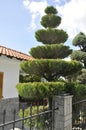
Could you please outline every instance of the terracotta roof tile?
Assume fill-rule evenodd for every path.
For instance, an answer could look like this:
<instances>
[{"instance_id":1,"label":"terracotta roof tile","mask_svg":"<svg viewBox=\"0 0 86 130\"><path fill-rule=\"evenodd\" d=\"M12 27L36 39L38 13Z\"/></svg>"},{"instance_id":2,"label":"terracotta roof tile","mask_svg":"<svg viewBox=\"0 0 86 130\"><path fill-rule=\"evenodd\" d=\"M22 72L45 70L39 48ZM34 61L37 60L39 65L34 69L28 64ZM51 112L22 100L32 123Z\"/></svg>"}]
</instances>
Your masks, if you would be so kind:
<instances>
[{"instance_id":1,"label":"terracotta roof tile","mask_svg":"<svg viewBox=\"0 0 86 130\"><path fill-rule=\"evenodd\" d=\"M19 60L32 60L35 59L30 56L21 52L19 52L15 50L2 46L0 46L0 55L4 55L10 58L17 58Z\"/></svg>"}]
</instances>

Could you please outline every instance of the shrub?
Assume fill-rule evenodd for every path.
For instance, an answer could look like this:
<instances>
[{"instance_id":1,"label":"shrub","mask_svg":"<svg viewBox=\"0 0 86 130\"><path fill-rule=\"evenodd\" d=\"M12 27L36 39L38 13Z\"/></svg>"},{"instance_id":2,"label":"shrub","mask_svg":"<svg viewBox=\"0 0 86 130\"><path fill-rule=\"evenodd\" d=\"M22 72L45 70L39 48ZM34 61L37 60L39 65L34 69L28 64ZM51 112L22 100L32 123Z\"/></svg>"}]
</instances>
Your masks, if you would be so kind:
<instances>
[{"instance_id":1,"label":"shrub","mask_svg":"<svg viewBox=\"0 0 86 130\"><path fill-rule=\"evenodd\" d=\"M84 84L75 83L61 82L37 82L31 83L31 82L29 83L20 83L16 85L16 87L18 91L18 93L21 97L26 98L30 100L38 100L48 98L52 98L53 95L58 95L62 93L63 90L66 93L70 93L70 94L75 96L72 98L77 98L75 99L80 100L86 98L86 85Z\"/></svg>"},{"instance_id":2,"label":"shrub","mask_svg":"<svg viewBox=\"0 0 86 130\"><path fill-rule=\"evenodd\" d=\"M53 95L57 95L61 93L63 90L64 92L65 82L35 82L31 83L20 83L16 85L17 91L18 89L18 94L23 97L26 98L33 100L31 99L38 99L36 100L40 99L43 99L48 97L52 97Z\"/></svg>"},{"instance_id":3,"label":"shrub","mask_svg":"<svg viewBox=\"0 0 86 130\"><path fill-rule=\"evenodd\" d=\"M24 122L27 126L31 126L32 128L37 127L37 122L38 124L38 128L41 128L42 130L42 127L47 120L48 122L48 115L47 114L45 115L39 115L41 116L37 115L39 116L35 116L31 118L29 118L29 119L24 121ZM30 107L24 110L24 117L31 117L29 116L37 114L37 112L40 113L45 111L48 110L48 106L44 107L42 106L36 107L38 106L32 106L30 109ZM22 108L19 112L19 116L22 118L23 117L23 113ZM30 125L30 123L31 123L31 124Z\"/></svg>"},{"instance_id":4,"label":"shrub","mask_svg":"<svg viewBox=\"0 0 86 130\"><path fill-rule=\"evenodd\" d=\"M78 82L75 86L77 98L78 100L85 99L86 97L86 84L78 84Z\"/></svg>"}]
</instances>

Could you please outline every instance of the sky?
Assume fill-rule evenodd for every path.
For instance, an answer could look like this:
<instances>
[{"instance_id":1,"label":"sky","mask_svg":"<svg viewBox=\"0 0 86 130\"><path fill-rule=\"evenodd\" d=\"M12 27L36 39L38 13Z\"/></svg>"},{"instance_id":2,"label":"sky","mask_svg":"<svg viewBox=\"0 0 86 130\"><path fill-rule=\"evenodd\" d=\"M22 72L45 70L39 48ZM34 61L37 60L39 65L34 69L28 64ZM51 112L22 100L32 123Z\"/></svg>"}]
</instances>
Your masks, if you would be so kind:
<instances>
[{"instance_id":1,"label":"sky","mask_svg":"<svg viewBox=\"0 0 86 130\"><path fill-rule=\"evenodd\" d=\"M82 32L86 34L86 0L0 0L0 45L16 50L27 54L29 53L30 49L39 45L41 45L41 43L37 41L35 37L35 32L43 27L40 25L40 21L42 16L45 15L44 10L47 6L54 6L58 11L58 15L61 16L62 19L59 29L62 29L68 33L69 37L65 44L66 45L70 46L70 48L75 49L74 45L73 47L72 45L72 41L75 36L80 32Z\"/></svg>"}]
</instances>

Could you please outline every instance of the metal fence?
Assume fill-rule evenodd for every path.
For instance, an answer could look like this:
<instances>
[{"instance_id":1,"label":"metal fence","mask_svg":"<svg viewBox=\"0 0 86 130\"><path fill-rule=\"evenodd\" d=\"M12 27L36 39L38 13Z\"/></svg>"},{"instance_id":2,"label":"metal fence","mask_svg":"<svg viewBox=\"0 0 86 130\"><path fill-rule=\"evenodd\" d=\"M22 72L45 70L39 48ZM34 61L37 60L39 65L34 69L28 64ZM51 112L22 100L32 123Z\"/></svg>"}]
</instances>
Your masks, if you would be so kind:
<instances>
[{"instance_id":1,"label":"metal fence","mask_svg":"<svg viewBox=\"0 0 86 130\"><path fill-rule=\"evenodd\" d=\"M86 99L84 100L78 101L74 103L73 102L73 107L72 111L73 111L72 115L73 123L73 130L86 130Z\"/></svg>"},{"instance_id":2,"label":"metal fence","mask_svg":"<svg viewBox=\"0 0 86 130\"><path fill-rule=\"evenodd\" d=\"M17 127L17 123L21 124L20 125L18 128L20 128L22 130L51 130L52 128L52 116L53 110L49 110L48 106L45 105L45 104L41 106L38 104L33 106L32 102L26 110L23 106L22 109L21 108L19 112L18 112L15 110L13 112L13 120L7 122L6 120L5 122L6 116L6 110L3 111L3 115L2 124L0 124L0 130L6 130L7 126L9 126L9 130L15 130L16 126ZM19 119L16 119L16 113L18 113L19 116Z\"/></svg>"},{"instance_id":3,"label":"metal fence","mask_svg":"<svg viewBox=\"0 0 86 130\"><path fill-rule=\"evenodd\" d=\"M63 125L65 124L69 127L67 128L68 130L70 125L70 130L86 130L86 100L84 100L73 103L73 104L71 107L72 101L69 99L72 99L72 96L56 96L56 97L52 103L53 105L52 110L49 109L48 104L42 103L35 103L37 102L30 103L25 105L25 101L24 103L21 107L20 111L12 110L10 114L12 114L13 115L11 120L9 121L6 116L8 116L9 113L7 114L6 110L3 111L2 116L2 123L0 125L0 130L18 130L14 128L20 128L20 130L55 130L60 129L64 130L65 126L64 126ZM71 110L72 110L72 117L73 121L71 121ZM17 113L19 116L19 118L16 118ZM72 128L71 122L73 122L73 126ZM68 121L68 116L69 118L69 122ZM59 126L61 127L59 129L58 125ZM67 124L67 123L70 123L68 125ZM66 106L63 105L66 104ZM66 115L64 113L65 111ZM70 103L68 102L71 101ZM67 116L67 121L66 119ZM73 109L71 109L72 107Z\"/></svg>"}]
</instances>

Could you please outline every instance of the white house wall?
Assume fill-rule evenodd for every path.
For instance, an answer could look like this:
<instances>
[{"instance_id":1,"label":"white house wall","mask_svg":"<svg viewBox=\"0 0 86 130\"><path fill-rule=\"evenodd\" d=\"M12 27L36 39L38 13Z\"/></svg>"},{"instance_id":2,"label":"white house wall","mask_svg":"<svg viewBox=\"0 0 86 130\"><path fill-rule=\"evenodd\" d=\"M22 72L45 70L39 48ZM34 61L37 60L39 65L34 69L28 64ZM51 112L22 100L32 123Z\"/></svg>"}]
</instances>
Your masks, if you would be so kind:
<instances>
[{"instance_id":1,"label":"white house wall","mask_svg":"<svg viewBox=\"0 0 86 130\"><path fill-rule=\"evenodd\" d=\"M17 97L18 95L16 87L16 85L19 81L19 75L20 61L15 58L12 58L12 59L5 56L0 56L0 72L3 72L4 73L3 78L3 98L8 98Z\"/></svg>"}]
</instances>

